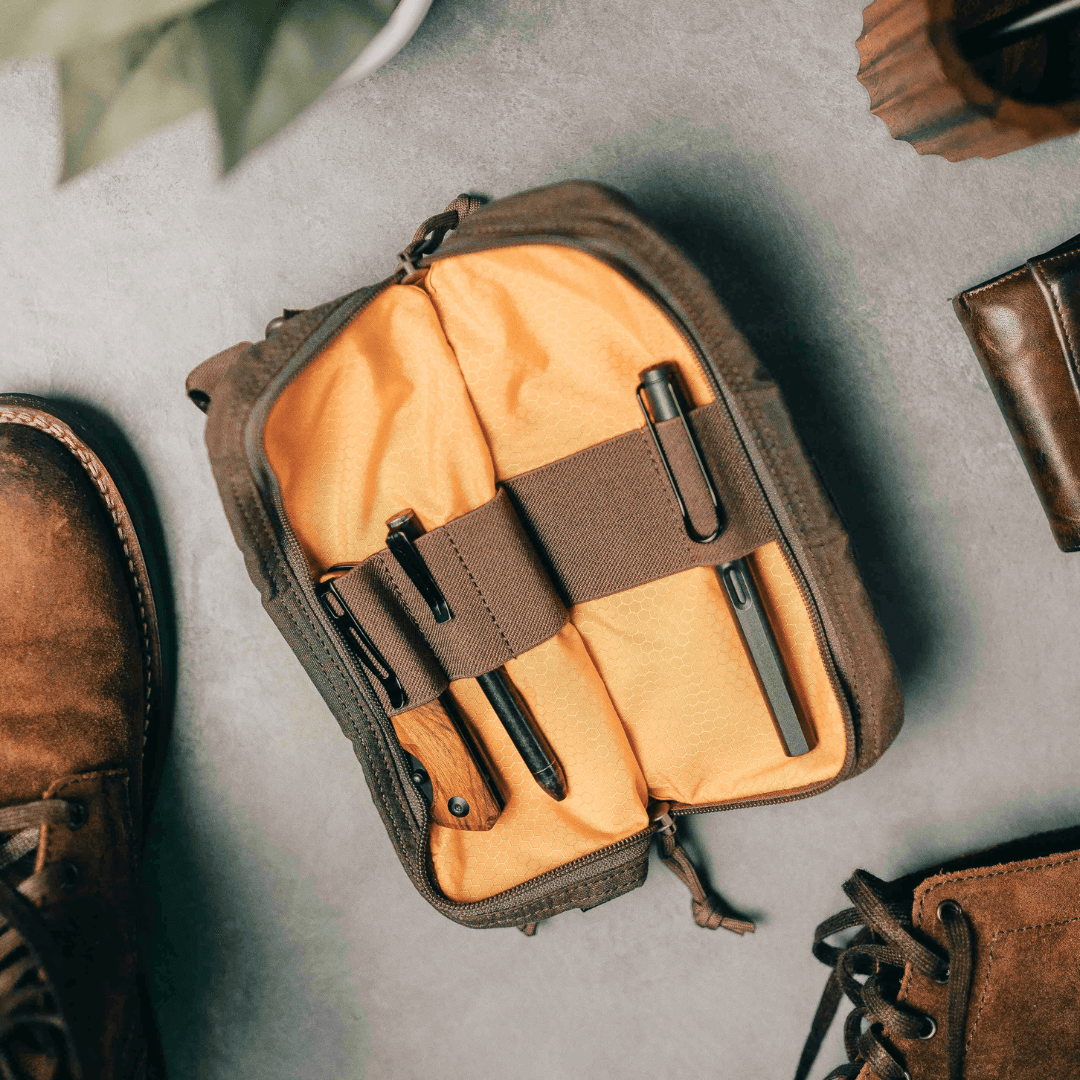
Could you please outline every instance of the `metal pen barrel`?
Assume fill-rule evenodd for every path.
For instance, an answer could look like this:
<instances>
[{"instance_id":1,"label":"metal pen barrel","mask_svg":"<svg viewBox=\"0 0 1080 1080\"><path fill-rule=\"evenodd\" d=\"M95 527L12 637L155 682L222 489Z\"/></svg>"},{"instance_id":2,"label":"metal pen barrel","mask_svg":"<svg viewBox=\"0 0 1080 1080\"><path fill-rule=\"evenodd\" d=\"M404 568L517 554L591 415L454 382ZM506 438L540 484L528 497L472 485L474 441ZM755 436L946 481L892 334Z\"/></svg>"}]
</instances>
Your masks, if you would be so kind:
<instances>
[{"instance_id":1,"label":"metal pen barrel","mask_svg":"<svg viewBox=\"0 0 1080 1080\"><path fill-rule=\"evenodd\" d=\"M717 567L721 583L764 697L777 727L781 743L789 757L808 753L809 747L799 721L785 668L748 564L743 557ZM679 370L675 364L666 363L653 366L640 373L639 393L647 397L653 425L685 414L689 411L681 390ZM675 480L667 465L672 486L682 506L682 500ZM703 463L699 461L708 482Z\"/></svg>"},{"instance_id":2,"label":"metal pen barrel","mask_svg":"<svg viewBox=\"0 0 1080 1080\"><path fill-rule=\"evenodd\" d=\"M536 726L523 700L503 669L499 668L477 677L477 681L522 759L539 786L557 801L562 801L567 795L566 779L557 758Z\"/></svg>"},{"instance_id":3,"label":"metal pen barrel","mask_svg":"<svg viewBox=\"0 0 1080 1080\"><path fill-rule=\"evenodd\" d=\"M477 677L477 681L520 756L539 786L556 801L562 801L567 795L566 778L558 759L535 723L524 701L502 667ZM389 529L388 546L389 550L428 604L437 623L442 624L454 620L454 613L415 545L416 541L425 531L413 511L407 510L386 522Z\"/></svg>"}]
</instances>

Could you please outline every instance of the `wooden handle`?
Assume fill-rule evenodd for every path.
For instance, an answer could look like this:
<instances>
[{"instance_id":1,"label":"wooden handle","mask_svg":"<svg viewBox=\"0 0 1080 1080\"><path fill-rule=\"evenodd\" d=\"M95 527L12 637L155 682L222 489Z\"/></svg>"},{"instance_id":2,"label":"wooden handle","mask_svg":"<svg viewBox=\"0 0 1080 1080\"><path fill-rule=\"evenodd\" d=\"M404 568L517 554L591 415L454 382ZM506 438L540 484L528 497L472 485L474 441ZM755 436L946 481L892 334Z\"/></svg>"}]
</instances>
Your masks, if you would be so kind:
<instances>
[{"instance_id":1,"label":"wooden handle","mask_svg":"<svg viewBox=\"0 0 1080 1080\"><path fill-rule=\"evenodd\" d=\"M954 0L874 0L864 10L864 30L857 43L861 64L858 77L871 95L871 112L886 123L893 137L910 143L921 154L938 154L954 162L977 156L989 158L1080 130L1080 107L1072 100L1047 105L1011 97L1007 85L992 85L983 79L996 60L970 60L961 54L956 41L957 13L971 8ZM1029 42L1011 46L1015 54L1011 63L1023 64L1022 51L1036 46ZM997 10L989 0L980 5L990 11Z\"/></svg>"},{"instance_id":2,"label":"wooden handle","mask_svg":"<svg viewBox=\"0 0 1080 1080\"><path fill-rule=\"evenodd\" d=\"M432 785L433 799L430 810L433 821L447 828L486 832L493 827L501 812L503 802L468 731L452 705L448 709L445 697L393 717L393 723L402 747L423 765ZM469 810L463 815L451 813L451 805L460 810L462 805L456 800L464 800Z\"/></svg>"}]
</instances>

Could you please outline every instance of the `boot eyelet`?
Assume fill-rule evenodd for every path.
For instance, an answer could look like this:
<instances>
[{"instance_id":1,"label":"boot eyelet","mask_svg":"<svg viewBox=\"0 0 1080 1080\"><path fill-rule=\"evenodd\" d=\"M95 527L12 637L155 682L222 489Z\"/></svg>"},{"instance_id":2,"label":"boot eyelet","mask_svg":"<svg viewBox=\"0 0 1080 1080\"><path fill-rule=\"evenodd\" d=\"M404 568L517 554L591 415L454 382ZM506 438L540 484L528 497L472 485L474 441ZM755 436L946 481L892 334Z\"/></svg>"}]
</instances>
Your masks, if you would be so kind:
<instances>
[{"instance_id":1,"label":"boot eyelet","mask_svg":"<svg viewBox=\"0 0 1080 1080\"><path fill-rule=\"evenodd\" d=\"M88 811L85 803L75 800L68 800L69 815L68 826L73 831L82 827L88 821Z\"/></svg>"},{"instance_id":2,"label":"boot eyelet","mask_svg":"<svg viewBox=\"0 0 1080 1080\"><path fill-rule=\"evenodd\" d=\"M950 899L945 899L938 906L936 914L939 921L944 922L944 914L947 912L955 917L963 913L961 906L957 901Z\"/></svg>"},{"instance_id":3,"label":"boot eyelet","mask_svg":"<svg viewBox=\"0 0 1080 1080\"><path fill-rule=\"evenodd\" d=\"M72 892L78 884L81 874L79 867L74 862L66 861L62 865L60 886L63 891L68 892Z\"/></svg>"},{"instance_id":4,"label":"boot eyelet","mask_svg":"<svg viewBox=\"0 0 1080 1080\"><path fill-rule=\"evenodd\" d=\"M916 1038L924 1041L932 1039L935 1035L937 1031L936 1023L931 1016L924 1016L921 1020L921 1026Z\"/></svg>"},{"instance_id":5,"label":"boot eyelet","mask_svg":"<svg viewBox=\"0 0 1080 1080\"><path fill-rule=\"evenodd\" d=\"M941 973L936 975L932 975L931 978L933 982L943 985L948 983L950 974L950 965L946 963Z\"/></svg>"}]
</instances>

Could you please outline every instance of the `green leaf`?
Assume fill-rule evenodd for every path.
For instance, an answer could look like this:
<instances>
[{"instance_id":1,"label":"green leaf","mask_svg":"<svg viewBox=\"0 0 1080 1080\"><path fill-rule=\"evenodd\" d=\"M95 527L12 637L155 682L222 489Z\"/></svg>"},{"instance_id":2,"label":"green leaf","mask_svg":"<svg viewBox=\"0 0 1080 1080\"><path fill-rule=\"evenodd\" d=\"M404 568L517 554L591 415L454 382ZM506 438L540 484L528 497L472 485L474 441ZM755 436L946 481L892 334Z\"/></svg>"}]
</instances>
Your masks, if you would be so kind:
<instances>
[{"instance_id":1,"label":"green leaf","mask_svg":"<svg viewBox=\"0 0 1080 1080\"><path fill-rule=\"evenodd\" d=\"M216 115L225 169L233 168L244 155L275 134L314 101L347 68L389 18L397 0L217 0L197 11L165 20L111 42L86 44L69 52L62 60L62 108L65 131L65 178L113 154L155 129L209 103Z\"/></svg>"},{"instance_id":2,"label":"green leaf","mask_svg":"<svg viewBox=\"0 0 1080 1080\"><path fill-rule=\"evenodd\" d=\"M62 112L65 134L64 179L115 154L157 128L207 105L205 63L200 40L188 18L169 20L151 29L138 31L115 43L89 46L65 57L61 64Z\"/></svg>"},{"instance_id":3,"label":"green leaf","mask_svg":"<svg viewBox=\"0 0 1080 1080\"><path fill-rule=\"evenodd\" d=\"M97 42L113 41L138 28L162 23L165 19L202 6L206 0L0 0L0 57L46 53L61 55Z\"/></svg>"},{"instance_id":4,"label":"green leaf","mask_svg":"<svg viewBox=\"0 0 1080 1080\"><path fill-rule=\"evenodd\" d=\"M202 37L208 62L208 80L221 138L224 166L231 170L243 156L278 132L324 92L358 55L387 20L396 5L395 0L294 0L283 9L271 0L220 0L192 17Z\"/></svg>"}]
</instances>

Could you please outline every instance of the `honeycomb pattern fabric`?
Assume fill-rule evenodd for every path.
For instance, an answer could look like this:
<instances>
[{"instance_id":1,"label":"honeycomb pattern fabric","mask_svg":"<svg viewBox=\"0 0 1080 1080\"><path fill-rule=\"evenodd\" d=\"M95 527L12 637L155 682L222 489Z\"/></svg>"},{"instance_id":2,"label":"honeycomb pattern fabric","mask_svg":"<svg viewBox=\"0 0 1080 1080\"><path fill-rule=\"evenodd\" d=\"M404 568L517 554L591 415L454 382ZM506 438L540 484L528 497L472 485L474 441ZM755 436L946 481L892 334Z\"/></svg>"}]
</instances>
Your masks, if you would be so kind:
<instances>
[{"instance_id":1,"label":"honeycomb pattern fabric","mask_svg":"<svg viewBox=\"0 0 1080 1080\"><path fill-rule=\"evenodd\" d=\"M813 750L797 758L787 758L715 570L699 567L576 607L572 616L623 720L652 797L692 805L724 802L832 778L840 769L846 752L843 719L827 678L823 687L815 681L815 671L825 672L817 655L813 628L779 548L772 543L755 554L755 574L766 609L777 614L778 642L794 683L800 687L804 714L814 717L822 738L807 733Z\"/></svg>"},{"instance_id":2,"label":"honeycomb pattern fabric","mask_svg":"<svg viewBox=\"0 0 1080 1080\"><path fill-rule=\"evenodd\" d=\"M386 520L406 508L413 508L427 529L438 527L489 501L496 495L491 457L460 371L426 293L413 286L395 286L378 295L280 395L264 427L264 448L278 480L291 523L316 575L335 563L358 562L385 546Z\"/></svg>"},{"instance_id":3,"label":"honeycomb pattern fabric","mask_svg":"<svg viewBox=\"0 0 1080 1080\"><path fill-rule=\"evenodd\" d=\"M288 516L316 576L334 563L359 561L385 546L385 519L410 506L430 529L490 501L497 482L642 426L634 392L641 369L665 360L678 363L695 405L712 399L695 355L661 311L610 267L587 255L551 245L461 255L436 264L420 285L388 287L281 393L263 433L267 457L280 483ZM570 794L557 804L535 786L476 684L463 679L451 689L496 762L508 803L497 825L486 834L434 827L431 842L435 876L448 897L464 902L485 898L642 830L649 795L699 805L789 790L836 775L845 757L846 727L796 584L780 550L773 544L752 555L773 628L818 741L809 755L786 759L712 569L695 569L580 606L560 634L506 665L565 766Z\"/></svg>"},{"instance_id":4,"label":"honeycomb pattern fabric","mask_svg":"<svg viewBox=\"0 0 1080 1080\"><path fill-rule=\"evenodd\" d=\"M713 396L695 355L666 316L617 272L590 255L555 246L525 246L460 256L438 262L429 271L425 284L471 392L499 477L511 477L642 426L643 420L635 395L639 371L660 362L676 361L696 405L709 403Z\"/></svg>"},{"instance_id":5,"label":"honeycomb pattern fabric","mask_svg":"<svg viewBox=\"0 0 1080 1080\"><path fill-rule=\"evenodd\" d=\"M546 735L564 767L569 795L561 802L555 802L536 785L474 679L454 682L451 693L492 758L500 788L510 796L498 821L489 832L471 832L432 825L431 848L437 879L445 894L461 903L486 898L640 831L648 826L646 786L611 700L574 627L566 626L558 635L506 665L506 670L543 726Z\"/></svg>"}]
</instances>

